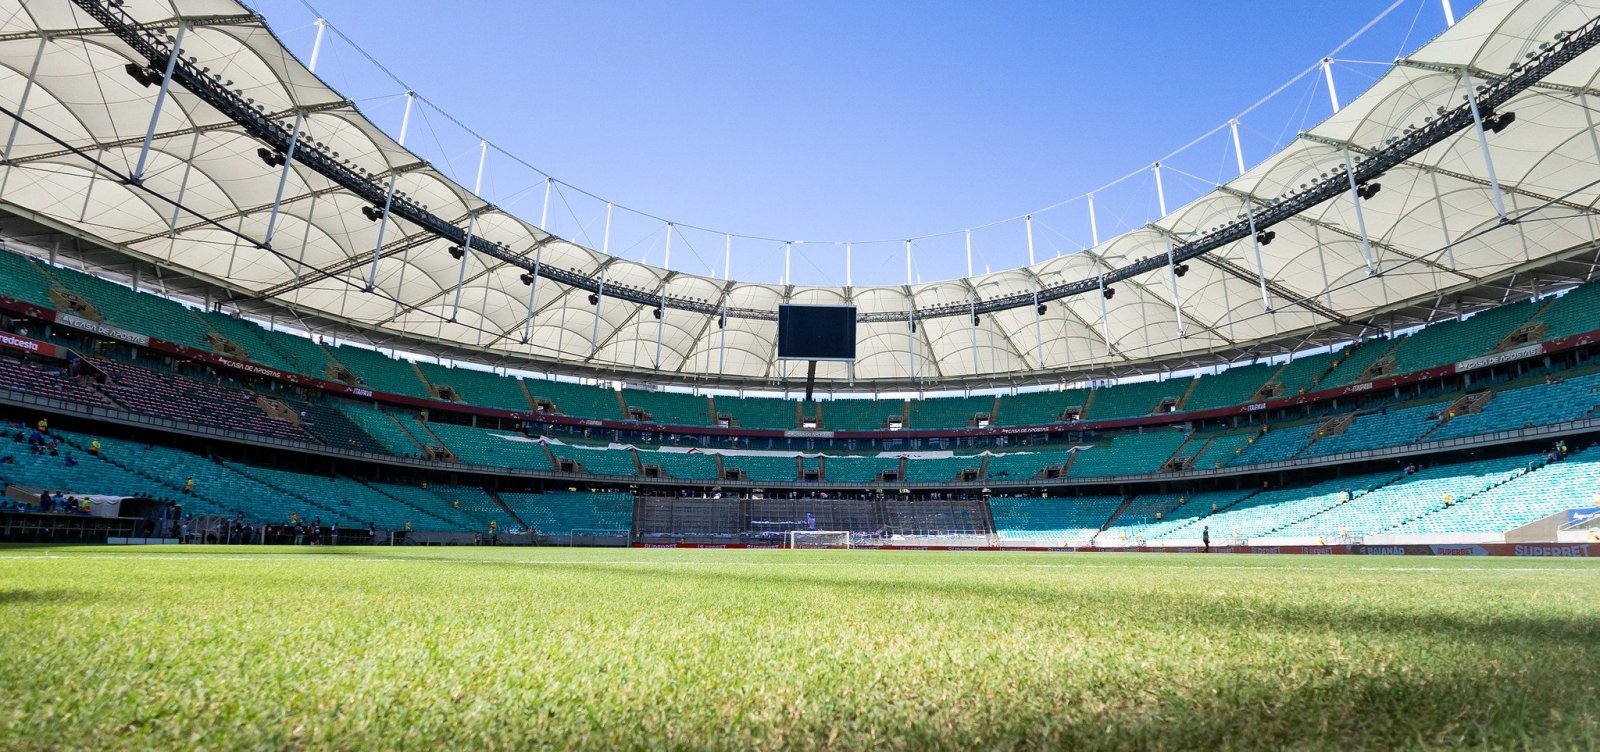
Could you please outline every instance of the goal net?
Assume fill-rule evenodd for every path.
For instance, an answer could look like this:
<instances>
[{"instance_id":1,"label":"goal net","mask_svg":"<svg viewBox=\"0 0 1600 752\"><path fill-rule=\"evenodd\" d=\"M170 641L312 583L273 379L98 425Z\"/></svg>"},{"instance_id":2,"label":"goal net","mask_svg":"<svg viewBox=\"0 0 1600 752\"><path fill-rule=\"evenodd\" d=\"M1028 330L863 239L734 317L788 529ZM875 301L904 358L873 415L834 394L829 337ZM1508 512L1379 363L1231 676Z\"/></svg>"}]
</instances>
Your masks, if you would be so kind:
<instances>
[{"instance_id":1,"label":"goal net","mask_svg":"<svg viewBox=\"0 0 1600 752\"><path fill-rule=\"evenodd\" d=\"M847 531L791 531L786 534L785 547L793 549L843 548L851 548L851 534Z\"/></svg>"}]
</instances>

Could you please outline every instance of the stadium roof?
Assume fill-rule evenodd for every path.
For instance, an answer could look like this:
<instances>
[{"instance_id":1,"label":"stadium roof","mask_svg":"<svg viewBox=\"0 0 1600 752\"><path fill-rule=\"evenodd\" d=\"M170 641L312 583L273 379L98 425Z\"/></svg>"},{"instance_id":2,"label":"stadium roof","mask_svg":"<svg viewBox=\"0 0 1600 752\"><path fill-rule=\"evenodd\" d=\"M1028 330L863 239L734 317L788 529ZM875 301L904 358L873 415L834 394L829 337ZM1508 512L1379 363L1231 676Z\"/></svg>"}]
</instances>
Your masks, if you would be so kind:
<instances>
[{"instance_id":1,"label":"stadium roof","mask_svg":"<svg viewBox=\"0 0 1600 752\"><path fill-rule=\"evenodd\" d=\"M1569 62L1549 59L1600 16L1600 1L1488 0L1434 40L1402 59L1359 97L1246 173L1148 226L1028 268L925 284L853 287L788 286L725 281L611 257L548 233L485 202L401 146L288 52L259 16L233 0L20 3L0 0L0 100L25 122L10 134L0 202L20 218L162 270L170 290L212 290L252 312L286 311L319 331L356 331L384 346L550 370L594 369L646 379L775 383L785 368L774 360L776 325L769 315L780 302L857 304L863 317L853 374L842 364L821 364L819 379L876 386L1056 380L1231 360L1304 344L1349 339L1375 320L1416 321L1448 296L1494 299L1491 283L1543 270L1570 276L1572 259L1595 248L1600 143L1593 126L1600 52L1586 50ZM1462 127L1466 75L1484 98L1519 75L1524 83L1492 110L1515 122L1486 136L1488 160L1475 127ZM162 88L162 38L177 34L183 20L182 59L146 156L146 130ZM265 163L257 151L280 152L298 122L297 152L275 203L284 169ZM397 196L390 218L374 222L363 214L392 182ZM1216 229L1273 222L1269 244ZM1345 185L1347 165L1380 191L1359 201ZM449 253L470 225L474 238L463 264ZM1180 278L1166 262L1170 246L1191 255ZM1113 271L1114 297L1102 297L1097 276ZM521 279L536 257L543 277L531 288ZM598 309L589 298L602 279L607 293ZM1044 290L1043 314L1031 298Z\"/></svg>"}]
</instances>

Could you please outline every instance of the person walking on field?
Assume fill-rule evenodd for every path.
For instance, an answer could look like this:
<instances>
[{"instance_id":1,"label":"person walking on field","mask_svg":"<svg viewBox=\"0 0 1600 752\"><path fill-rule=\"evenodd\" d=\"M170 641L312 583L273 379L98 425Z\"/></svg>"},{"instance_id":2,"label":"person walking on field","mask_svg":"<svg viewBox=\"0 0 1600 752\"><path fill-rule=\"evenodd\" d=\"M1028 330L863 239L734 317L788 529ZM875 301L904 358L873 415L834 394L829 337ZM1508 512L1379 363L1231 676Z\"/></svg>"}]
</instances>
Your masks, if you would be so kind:
<instances>
[{"instance_id":1,"label":"person walking on field","mask_svg":"<svg viewBox=\"0 0 1600 752\"><path fill-rule=\"evenodd\" d=\"M1209 525L1203 527L1202 533L1203 551L1209 553L1210 548Z\"/></svg>"}]
</instances>

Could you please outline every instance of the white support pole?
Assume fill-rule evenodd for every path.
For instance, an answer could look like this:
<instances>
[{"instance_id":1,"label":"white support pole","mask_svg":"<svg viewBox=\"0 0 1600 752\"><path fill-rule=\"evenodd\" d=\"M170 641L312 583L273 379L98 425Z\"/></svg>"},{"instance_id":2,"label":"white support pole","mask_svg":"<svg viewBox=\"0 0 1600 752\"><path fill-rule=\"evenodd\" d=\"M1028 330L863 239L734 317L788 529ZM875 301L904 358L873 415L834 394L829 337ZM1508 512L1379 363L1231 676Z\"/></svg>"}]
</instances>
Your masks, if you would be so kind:
<instances>
[{"instance_id":1,"label":"white support pole","mask_svg":"<svg viewBox=\"0 0 1600 752\"><path fill-rule=\"evenodd\" d=\"M598 328L601 317L601 309L604 299L604 290L606 275L606 270L603 269L601 275L597 288L592 332L590 357L592 358L596 352L598 341Z\"/></svg>"},{"instance_id":2,"label":"white support pole","mask_svg":"<svg viewBox=\"0 0 1600 752\"><path fill-rule=\"evenodd\" d=\"M603 234L602 253L608 255L611 236L613 213L614 206L611 202L607 202L606 207L605 224Z\"/></svg>"},{"instance_id":3,"label":"white support pole","mask_svg":"<svg viewBox=\"0 0 1600 752\"><path fill-rule=\"evenodd\" d=\"M1036 263L1035 254L1034 236L1032 222L1032 215L1030 214L1025 216L1025 224L1028 254L1029 263L1030 267Z\"/></svg>"},{"instance_id":4,"label":"white support pole","mask_svg":"<svg viewBox=\"0 0 1600 752\"><path fill-rule=\"evenodd\" d=\"M162 81L156 97L152 114L135 168L128 180L135 185L141 184L149 153L160 119L162 109L170 87L174 70L182 51L182 45L187 27L186 23L180 22L170 50Z\"/></svg>"},{"instance_id":5,"label":"white support pole","mask_svg":"<svg viewBox=\"0 0 1600 752\"><path fill-rule=\"evenodd\" d=\"M852 273L852 261L853 247L852 243L848 242L846 244L845 264L846 268L846 286L849 287L853 286Z\"/></svg>"},{"instance_id":6,"label":"white support pole","mask_svg":"<svg viewBox=\"0 0 1600 752\"><path fill-rule=\"evenodd\" d=\"M539 225L540 229L549 232L548 225L548 219L550 202L553 184L553 177L547 177L542 206Z\"/></svg>"},{"instance_id":7,"label":"white support pole","mask_svg":"<svg viewBox=\"0 0 1600 752\"><path fill-rule=\"evenodd\" d=\"M371 293L375 288L376 276L382 254L382 249L399 173L393 171L387 188L379 224L373 259L365 291ZM399 136L396 142L403 147L406 137L415 98L414 92L408 91Z\"/></svg>"},{"instance_id":8,"label":"white support pole","mask_svg":"<svg viewBox=\"0 0 1600 752\"><path fill-rule=\"evenodd\" d=\"M782 284L786 286L790 284L791 272L792 242L786 241L784 244L784 268Z\"/></svg>"},{"instance_id":9,"label":"white support pole","mask_svg":"<svg viewBox=\"0 0 1600 752\"><path fill-rule=\"evenodd\" d=\"M975 302L969 295L969 313L972 318L972 326L970 332L971 349L973 361L974 373L978 373L981 369L977 343L977 331L978 327L975 309Z\"/></svg>"},{"instance_id":10,"label":"white support pole","mask_svg":"<svg viewBox=\"0 0 1600 752\"><path fill-rule=\"evenodd\" d=\"M1245 201L1248 221L1258 276L1258 280L1264 311L1271 314L1270 300L1264 274L1264 267L1260 247L1259 232L1255 224L1253 216L1253 206L1250 199L1246 197Z\"/></svg>"},{"instance_id":11,"label":"white support pole","mask_svg":"<svg viewBox=\"0 0 1600 752\"><path fill-rule=\"evenodd\" d=\"M1164 186L1162 176L1161 164L1157 162L1152 165L1152 169L1155 179L1155 184L1158 201L1159 217L1163 217L1167 216L1167 206L1164 191Z\"/></svg>"},{"instance_id":12,"label":"white support pole","mask_svg":"<svg viewBox=\"0 0 1600 752\"><path fill-rule=\"evenodd\" d=\"M1109 332L1108 304L1105 294L1106 289L1103 271L1098 276L1100 294L1100 304L1102 315L1102 333L1104 341L1106 345L1106 355L1110 358L1114 353Z\"/></svg>"},{"instance_id":13,"label":"white support pole","mask_svg":"<svg viewBox=\"0 0 1600 752\"><path fill-rule=\"evenodd\" d=\"M1239 175L1243 175L1246 169L1239 132L1239 120L1233 117L1229 122Z\"/></svg>"},{"instance_id":14,"label":"white support pole","mask_svg":"<svg viewBox=\"0 0 1600 752\"><path fill-rule=\"evenodd\" d=\"M1332 59L1326 57L1321 60L1321 66L1324 73L1325 79L1328 89L1332 111L1336 114L1340 109L1340 105L1335 86L1334 78L1331 66Z\"/></svg>"},{"instance_id":15,"label":"white support pole","mask_svg":"<svg viewBox=\"0 0 1600 752\"><path fill-rule=\"evenodd\" d=\"M1091 192L1087 194L1087 200L1091 234L1092 246L1097 247L1100 242L1098 232L1094 200L1095 194Z\"/></svg>"},{"instance_id":16,"label":"white support pole","mask_svg":"<svg viewBox=\"0 0 1600 752\"><path fill-rule=\"evenodd\" d=\"M906 270L906 284L909 285L913 284L912 263L912 241L908 239L904 241L905 248Z\"/></svg>"},{"instance_id":17,"label":"white support pole","mask_svg":"<svg viewBox=\"0 0 1600 752\"><path fill-rule=\"evenodd\" d=\"M530 292L524 331L522 338L522 344L529 344L531 335L531 325L537 305L537 295L540 269L542 260L542 252L543 246L541 243L536 251L534 267L531 277Z\"/></svg>"},{"instance_id":18,"label":"white support pole","mask_svg":"<svg viewBox=\"0 0 1600 752\"><path fill-rule=\"evenodd\" d=\"M666 234L662 267L664 269L670 269L670 254L674 227L673 223L669 222L666 225Z\"/></svg>"},{"instance_id":19,"label":"white support pole","mask_svg":"<svg viewBox=\"0 0 1600 752\"><path fill-rule=\"evenodd\" d=\"M471 252L472 240L475 233L475 225L477 214L473 213L470 217L464 243L461 247L463 251L458 270L458 278L451 315L448 320L452 323L456 321L459 311L464 281L465 270L467 259ZM479 195L485 167L487 150L487 140L480 140L480 158L478 162L473 191L475 195Z\"/></svg>"},{"instance_id":20,"label":"white support pole","mask_svg":"<svg viewBox=\"0 0 1600 752\"><path fill-rule=\"evenodd\" d=\"M284 156L284 163L281 169L274 200L262 242L263 247L270 249L280 214L282 201L286 188L288 178L293 168L295 154L304 118L304 112L297 110L294 123L291 132L289 144Z\"/></svg>"},{"instance_id":21,"label":"white support pole","mask_svg":"<svg viewBox=\"0 0 1600 752\"><path fill-rule=\"evenodd\" d=\"M1358 188L1349 149L1344 149L1344 159L1350 191L1361 239L1361 247L1364 259L1368 269L1369 276L1377 275L1377 271L1364 218L1362 206L1362 200L1358 193Z\"/></svg>"},{"instance_id":22,"label":"white support pole","mask_svg":"<svg viewBox=\"0 0 1600 752\"><path fill-rule=\"evenodd\" d=\"M0 154L0 161L9 163L14 145L22 120L26 114L29 98L35 82L42 58L49 41L49 36L41 35L37 49L20 97L17 111L4 148L3 154Z\"/></svg>"},{"instance_id":23,"label":"white support pole","mask_svg":"<svg viewBox=\"0 0 1600 752\"><path fill-rule=\"evenodd\" d=\"M969 279L973 276L972 255L972 234L970 229L964 231L965 241L966 269L966 274ZM1031 236L1031 225L1030 227L1030 238Z\"/></svg>"},{"instance_id":24,"label":"white support pole","mask_svg":"<svg viewBox=\"0 0 1600 752\"><path fill-rule=\"evenodd\" d=\"M307 66L308 70L314 73L316 69L320 56L324 36L328 23L325 18L317 18L314 22L316 30L313 46Z\"/></svg>"},{"instance_id":25,"label":"white support pole","mask_svg":"<svg viewBox=\"0 0 1600 752\"><path fill-rule=\"evenodd\" d=\"M1446 28L1455 26L1456 20L1450 1L1451 0L1441 0L1442 7L1446 22Z\"/></svg>"},{"instance_id":26,"label":"white support pole","mask_svg":"<svg viewBox=\"0 0 1600 752\"><path fill-rule=\"evenodd\" d=\"M731 254L731 244L732 238L731 234L725 234L725 247L724 260L723 277L724 281L730 280Z\"/></svg>"},{"instance_id":27,"label":"white support pole","mask_svg":"<svg viewBox=\"0 0 1600 752\"><path fill-rule=\"evenodd\" d=\"M180 178L180 186L169 223L169 240L175 240L176 228L182 209L186 194L187 182L191 174L201 132L196 131L193 135L188 159L185 163L183 172ZM315 199L315 194L313 194L313 206Z\"/></svg>"},{"instance_id":28,"label":"white support pole","mask_svg":"<svg viewBox=\"0 0 1600 752\"><path fill-rule=\"evenodd\" d=\"M914 306L908 315L908 346L907 350L908 360L908 372L910 380L915 380L916 376L915 361L915 330L916 326L915 311Z\"/></svg>"},{"instance_id":29,"label":"white support pole","mask_svg":"<svg viewBox=\"0 0 1600 752\"><path fill-rule=\"evenodd\" d=\"M1450 269L1454 271L1457 267L1453 249L1453 243L1448 225L1447 214L1442 202L1442 196L1437 179L1437 173L1430 171L1430 176L1436 196L1436 205L1438 209L1441 222L1440 226L1443 234L1444 244Z\"/></svg>"},{"instance_id":30,"label":"white support pole","mask_svg":"<svg viewBox=\"0 0 1600 752\"><path fill-rule=\"evenodd\" d=\"M1469 68L1462 68L1462 81L1473 116L1475 128L1486 167L1486 173L1491 186L1494 203L1502 223L1508 220L1500 185L1497 179L1489 148L1481 114L1473 87L1473 83Z\"/></svg>"},{"instance_id":31,"label":"white support pole","mask_svg":"<svg viewBox=\"0 0 1600 752\"><path fill-rule=\"evenodd\" d=\"M724 295L724 302L721 314L719 318L720 341L719 346L718 372L721 376L725 371L726 342L727 332L726 318L727 316L726 298Z\"/></svg>"},{"instance_id":32,"label":"white support pole","mask_svg":"<svg viewBox=\"0 0 1600 752\"><path fill-rule=\"evenodd\" d=\"M1176 262L1173 249L1171 234L1163 232L1165 241L1172 297L1177 333L1180 340L1184 338L1186 334L1181 310L1180 297L1176 267Z\"/></svg>"}]
</instances>

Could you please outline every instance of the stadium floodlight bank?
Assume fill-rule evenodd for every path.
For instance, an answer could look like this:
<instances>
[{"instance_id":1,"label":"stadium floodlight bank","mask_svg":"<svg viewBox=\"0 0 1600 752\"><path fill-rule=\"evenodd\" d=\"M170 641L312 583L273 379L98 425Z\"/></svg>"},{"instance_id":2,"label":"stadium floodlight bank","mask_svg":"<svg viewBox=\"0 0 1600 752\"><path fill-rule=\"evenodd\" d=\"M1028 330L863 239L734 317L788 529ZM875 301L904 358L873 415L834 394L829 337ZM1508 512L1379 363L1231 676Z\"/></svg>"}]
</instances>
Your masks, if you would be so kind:
<instances>
[{"instance_id":1,"label":"stadium floodlight bank","mask_svg":"<svg viewBox=\"0 0 1600 752\"><path fill-rule=\"evenodd\" d=\"M789 531L785 537L784 547L791 549L847 549L852 548L851 532L846 531Z\"/></svg>"}]
</instances>

